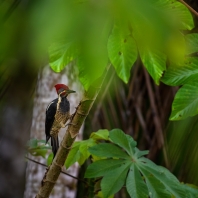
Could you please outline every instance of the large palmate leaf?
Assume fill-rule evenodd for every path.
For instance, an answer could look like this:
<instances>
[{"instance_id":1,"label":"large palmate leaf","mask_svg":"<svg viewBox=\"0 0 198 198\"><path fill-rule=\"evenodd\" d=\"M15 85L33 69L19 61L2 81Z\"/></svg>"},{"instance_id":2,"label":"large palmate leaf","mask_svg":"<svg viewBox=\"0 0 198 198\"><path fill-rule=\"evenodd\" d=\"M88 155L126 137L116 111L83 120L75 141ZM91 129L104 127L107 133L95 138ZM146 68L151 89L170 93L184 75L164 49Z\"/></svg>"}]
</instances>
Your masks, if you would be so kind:
<instances>
[{"instance_id":1,"label":"large palmate leaf","mask_svg":"<svg viewBox=\"0 0 198 198\"><path fill-rule=\"evenodd\" d=\"M198 58L196 57L187 57L182 65L174 66L176 65L171 64L165 73L162 79L161 79L165 84L173 86L179 86L198 79Z\"/></svg>"},{"instance_id":2,"label":"large palmate leaf","mask_svg":"<svg viewBox=\"0 0 198 198\"><path fill-rule=\"evenodd\" d=\"M198 82L193 81L187 84L186 84L180 88L175 97L172 106L172 112L170 118L170 120L179 120L187 118L187 117L196 115L198 112Z\"/></svg>"},{"instance_id":3,"label":"large palmate leaf","mask_svg":"<svg viewBox=\"0 0 198 198\"><path fill-rule=\"evenodd\" d=\"M108 42L108 50L109 58L116 71L117 75L126 83L128 82L130 75L130 70L137 58L138 53L135 41L131 35L130 31L129 31L128 27L126 27L122 28L115 25L111 35L110 36Z\"/></svg>"},{"instance_id":4,"label":"large palmate leaf","mask_svg":"<svg viewBox=\"0 0 198 198\"><path fill-rule=\"evenodd\" d=\"M134 141L130 136L130 138L121 131L122 130L115 129L110 132L110 139L114 140L118 140L118 144L121 150L116 146L114 151L112 151L112 143L100 144L96 146L91 147L89 150L91 154L101 157L103 159L96 161L89 166L86 171L85 176L89 178L102 177L101 185L102 195L106 198L113 194L118 192L125 184L130 197L140 198L144 198L151 197L149 198L170 197L183 198L190 197L198 193L198 189L189 189L183 187L183 184L180 183L174 175L169 172L165 167L158 166L148 159L142 156L149 152L140 151L132 144L129 143ZM134 152L135 153L125 153L122 157L122 149L126 150L128 144ZM106 154L104 148L104 144L106 149ZM125 155L129 156L125 158ZM101 145L102 149L99 148ZM108 149L108 144L110 145Z\"/></svg>"}]
</instances>

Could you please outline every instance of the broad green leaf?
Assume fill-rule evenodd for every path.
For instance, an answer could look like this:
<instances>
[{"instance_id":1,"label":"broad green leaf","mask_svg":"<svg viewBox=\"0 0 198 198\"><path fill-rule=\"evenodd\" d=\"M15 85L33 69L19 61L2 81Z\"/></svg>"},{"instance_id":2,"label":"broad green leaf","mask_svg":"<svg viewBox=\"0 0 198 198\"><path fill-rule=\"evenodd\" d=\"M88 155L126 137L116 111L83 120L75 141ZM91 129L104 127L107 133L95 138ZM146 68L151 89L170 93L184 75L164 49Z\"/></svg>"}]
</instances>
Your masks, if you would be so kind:
<instances>
[{"instance_id":1,"label":"broad green leaf","mask_svg":"<svg viewBox=\"0 0 198 198\"><path fill-rule=\"evenodd\" d=\"M99 130L96 132L91 133L90 139L91 138L95 140L109 140L109 131L106 129L102 129L100 130Z\"/></svg>"},{"instance_id":2,"label":"broad green leaf","mask_svg":"<svg viewBox=\"0 0 198 198\"><path fill-rule=\"evenodd\" d=\"M65 163L65 167L68 168L73 164L79 160L82 155L79 149L80 146L80 142L75 142L72 147L69 153Z\"/></svg>"},{"instance_id":3,"label":"broad green leaf","mask_svg":"<svg viewBox=\"0 0 198 198\"><path fill-rule=\"evenodd\" d=\"M105 198L107 198L112 195L119 191L125 183L128 170L130 166L130 161L127 162L119 167L114 169L114 171L112 171L106 174L103 178L101 182L101 186L102 192Z\"/></svg>"},{"instance_id":4,"label":"broad green leaf","mask_svg":"<svg viewBox=\"0 0 198 198\"><path fill-rule=\"evenodd\" d=\"M110 158L108 157L115 158L129 159L129 155L125 152L119 147L113 144L107 143L101 143L99 144L94 146L90 148L89 147L89 152L94 155L101 157L105 157Z\"/></svg>"},{"instance_id":5,"label":"broad green leaf","mask_svg":"<svg viewBox=\"0 0 198 198\"><path fill-rule=\"evenodd\" d=\"M198 187L194 185L190 184L182 184L182 187L185 188L188 194L188 198L198 198Z\"/></svg>"},{"instance_id":6,"label":"broad green leaf","mask_svg":"<svg viewBox=\"0 0 198 198\"><path fill-rule=\"evenodd\" d=\"M129 171L127 178L126 183L127 192L129 193L130 197L137 198L148 198L149 193L148 190L148 189L144 180L140 173L135 164L132 164Z\"/></svg>"},{"instance_id":7,"label":"broad green leaf","mask_svg":"<svg viewBox=\"0 0 198 198\"><path fill-rule=\"evenodd\" d=\"M198 82L195 82L193 81L181 87L177 93L172 104L172 112L170 116L170 120L179 120L187 118L187 117L196 115L198 112Z\"/></svg>"},{"instance_id":8,"label":"broad green leaf","mask_svg":"<svg viewBox=\"0 0 198 198\"><path fill-rule=\"evenodd\" d=\"M186 54L188 54L188 55L193 53L198 52L198 35L197 33L193 33L191 34L187 34L185 37L186 42L186 46L187 50L186 49Z\"/></svg>"},{"instance_id":9,"label":"broad green leaf","mask_svg":"<svg viewBox=\"0 0 198 198\"><path fill-rule=\"evenodd\" d=\"M125 162L126 164L126 161L122 159L102 159L104 160L99 160L89 165L85 173L85 178L91 178L104 176L106 174L112 171L114 171L114 169L124 164Z\"/></svg>"},{"instance_id":10,"label":"broad green leaf","mask_svg":"<svg viewBox=\"0 0 198 198\"><path fill-rule=\"evenodd\" d=\"M157 85L159 85L159 81L162 76L163 73L166 69L166 59L165 54L164 54L159 51L155 51L147 49L140 49L139 52L140 52L140 56L144 66L145 66L148 72L151 76Z\"/></svg>"},{"instance_id":11,"label":"broad green leaf","mask_svg":"<svg viewBox=\"0 0 198 198\"><path fill-rule=\"evenodd\" d=\"M122 148L126 150L126 151L129 155L133 155L133 152L130 146L130 143L127 137L122 130L118 129L114 129L110 131L109 134L111 140L116 144ZM131 138L132 140L132 137Z\"/></svg>"},{"instance_id":12,"label":"broad green leaf","mask_svg":"<svg viewBox=\"0 0 198 198\"><path fill-rule=\"evenodd\" d=\"M173 64L170 65L162 78L162 82L168 85L175 86L177 86L185 84L191 81L196 80L198 79L198 58L196 57L187 57L183 65L176 66Z\"/></svg>"},{"instance_id":13,"label":"broad green leaf","mask_svg":"<svg viewBox=\"0 0 198 198\"><path fill-rule=\"evenodd\" d=\"M125 27L115 25L111 34L108 41L108 50L109 58L116 71L117 75L126 83L128 82L130 75L130 71L133 65L137 58L138 53L135 41L131 35L131 34L127 26Z\"/></svg>"},{"instance_id":14,"label":"broad green leaf","mask_svg":"<svg viewBox=\"0 0 198 198\"><path fill-rule=\"evenodd\" d=\"M74 56L76 56L75 48L72 42L66 43L68 42L59 42L61 43L56 43L52 44L49 48L49 63L52 69L56 72L61 72L74 58Z\"/></svg>"}]
</instances>

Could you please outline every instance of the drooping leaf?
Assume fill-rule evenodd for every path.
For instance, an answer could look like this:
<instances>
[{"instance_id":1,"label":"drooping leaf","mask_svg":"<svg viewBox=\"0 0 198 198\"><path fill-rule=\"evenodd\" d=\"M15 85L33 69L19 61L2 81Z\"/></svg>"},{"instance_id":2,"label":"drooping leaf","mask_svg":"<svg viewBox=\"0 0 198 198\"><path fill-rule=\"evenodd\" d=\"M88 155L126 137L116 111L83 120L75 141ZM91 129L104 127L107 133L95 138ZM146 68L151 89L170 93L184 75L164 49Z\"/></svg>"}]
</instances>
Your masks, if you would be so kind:
<instances>
[{"instance_id":1,"label":"drooping leaf","mask_svg":"<svg viewBox=\"0 0 198 198\"><path fill-rule=\"evenodd\" d=\"M130 30L126 27L119 27L115 25L111 35L109 38L108 43L108 50L109 58L116 71L117 75L126 83L128 82L130 75L130 70L137 58L138 53L135 41L131 35Z\"/></svg>"},{"instance_id":2,"label":"drooping leaf","mask_svg":"<svg viewBox=\"0 0 198 198\"><path fill-rule=\"evenodd\" d=\"M159 85L159 81L162 76L163 73L166 69L166 58L165 54L164 54L159 51L154 51L150 50L140 49L140 56L144 66L145 66L148 72L151 76L157 85Z\"/></svg>"},{"instance_id":3,"label":"drooping leaf","mask_svg":"<svg viewBox=\"0 0 198 198\"><path fill-rule=\"evenodd\" d=\"M196 115L198 112L198 91L197 86L198 88L198 82L193 81L187 84L186 84L180 88L176 95L172 104L172 112L170 116L170 120L179 120L187 118L187 117Z\"/></svg>"},{"instance_id":4,"label":"drooping leaf","mask_svg":"<svg viewBox=\"0 0 198 198\"><path fill-rule=\"evenodd\" d=\"M198 79L198 58L196 57L187 57L183 65L179 65L175 66L174 64L169 66L162 79L160 80L166 84L172 86L179 86Z\"/></svg>"},{"instance_id":5,"label":"drooping leaf","mask_svg":"<svg viewBox=\"0 0 198 198\"><path fill-rule=\"evenodd\" d=\"M129 161L124 164L123 164L119 167L114 169L114 171L112 171L106 174L103 178L101 182L101 186L102 192L105 198L106 198L114 194L120 190L125 183L126 179L126 177L128 170L130 166L130 162Z\"/></svg>"},{"instance_id":6,"label":"drooping leaf","mask_svg":"<svg viewBox=\"0 0 198 198\"><path fill-rule=\"evenodd\" d=\"M90 178L99 177L103 176L109 172L114 171L114 169L120 166L125 163L126 163L125 160L121 159L107 159L103 160L99 160L89 165L85 173L85 178Z\"/></svg>"},{"instance_id":7,"label":"drooping leaf","mask_svg":"<svg viewBox=\"0 0 198 198\"><path fill-rule=\"evenodd\" d=\"M91 138L95 140L109 140L109 131L105 129L100 129L102 130L99 130L96 132L91 133L90 139Z\"/></svg>"},{"instance_id":8,"label":"drooping leaf","mask_svg":"<svg viewBox=\"0 0 198 198\"><path fill-rule=\"evenodd\" d=\"M68 42L62 42L58 43L53 43L49 48L49 63L52 69L56 72L60 72L75 58L76 54L76 50L73 43L72 42L66 43Z\"/></svg>"},{"instance_id":9,"label":"drooping leaf","mask_svg":"<svg viewBox=\"0 0 198 198\"><path fill-rule=\"evenodd\" d=\"M129 155L133 155L133 152L131 146L130 148L130 143L127 137L123 132L122 130L118 129L114 129L112 130L111 130L109 134L110 138L114 143L118 145L122 148L126 150L126 151ZM131 138L132 140L132 137Z\"/></svg>"},{"instance_id":10,"label":"drooping leaf","mask_svg":"<svg viewBox=\"0 0 198 198\"><path fill-rule=\"evenodd\" d=\"M128 159L129 157L130 156L119 147L113 144L107 143L101 143L99 144L94 146L90 148L89 147L89 152L94 155L101 157L106 157L110 158L108 157L117 158Z\"/></svg>"},{"instance_id":11,"label":"drooping leaf","mask_svg":"<svg viewBox=\"0 0 198 198\"><path fill-rule=\"evenodd\" d=\"M191 33L193 34L188 34L185 36L186 44L186 54L188 55L193 53L198 52L198 34L196 33Z\"/></svg>"},{"instance_id":12,"label":"drooping leaf","mask_svg":"<svg viewBox=\"0 0 198 198\"><path fill-rule=\"evenodd\" d=\"M126 183L127 192L129 193L130 197L139 198L148 198L149 194L148 189L144 180L140 173L135 164L132 164L129 171L127 178Z\"/></svg>"}]
</instances>

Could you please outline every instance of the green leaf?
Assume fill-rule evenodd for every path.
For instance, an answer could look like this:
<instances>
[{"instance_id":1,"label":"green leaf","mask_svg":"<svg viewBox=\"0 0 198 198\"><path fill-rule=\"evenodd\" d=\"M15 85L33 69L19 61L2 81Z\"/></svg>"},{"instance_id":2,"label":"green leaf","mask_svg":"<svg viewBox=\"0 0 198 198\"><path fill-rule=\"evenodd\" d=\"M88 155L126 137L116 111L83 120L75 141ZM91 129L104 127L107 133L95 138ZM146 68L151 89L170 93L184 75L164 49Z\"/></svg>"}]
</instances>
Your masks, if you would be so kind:
<instances>
[{"instance_id":1,"label":"green leaf","mask_svg":"<svg viewBox=\"0 0 198 198\"><path fill-rule=\"evenodd\" d=\"M90 138L94 139L95 140L109 140L109 131L106 129L103 129L99 130L96 132L91 133Z\"/></svg>"},{"instance_id":2,"label":"green leaf","mask_svg":"<svg viewBox=\"0 0 198 198\"><path fill-rule=\"evenodd\" d=\"M196 80L198 79L198 66L197 68L198 62L198 58L196 57L187 57L185 60L183 65L181 65L177 66L172 64L169 66L162 79L161 79L163 83L164 83L171 86L177 86L185 84L191 81Z\"/></svg>"},{"instance_id":3,"label":"green leaf","mask_svg":"<svg viewBox=\"0 0 198 198\"><path fill-rule=\"evenodd\" d=\"M186 52L187 55L197 52L198 52L198 34L196 33L191 33L193 34L188 34L185 36L186 46L187 49Z\"/></svg>"},{"instance_id":4,"label":"green leaf","mask_svg":"<svg viewBox=\"0 0 198 198\"><path fill-rule=\"evenodd\" d=\"M160 0L156 3L161 7L158 7L158 9L162 8L166 9L167 15L168 13L169 20L173 20L171 21L176 24L180 29L187 30L192 30L190 29L194 28L194 23L193 18L190 12L186 6L181 3L177 1L169 0Z\"/></svg>"},{"instance_id":5,"label":"green leaf","mask_svg":"<svg viewBox=\"0 0 198 198\"><path fill-rule=\"evenodd\" d=\"M138 158L139 158L143 156L148 154L150 152L147 150L141 151L137 148L135 148L135 157Z\"/></svg>"},{"instance_id":6,"label":"green leaf","mask_svg":"<svg viewBox=\"0 0 198 198\"><path fill-rule=\"evenodd\" d=\"M114 129L110 131L109 135L111 140L116 144L122 148L126 150L126 151L129 155L133 155L133 152L131 147L130 146L130 142L128 141L128 137L126 136L122 130L118 129ZM130 138L134 141L132 138L132 137Z\"/></svg>"},{"instance_id":7,"label":"green leaf","mask_svg":"<svg viewBox=\"0 0 198 198\"><path fill-rule=\"evenodd\" d=\"M72 147L69 153L65 163L65 167L68 168L72 165L79 160L82 155L79 149L80 145L80 142L75 142Z\"/></svg>"},{"instance_id":8,"label":"green leaf","mask_svg":"<svg viewBox=\"0 0 198 198\"><path fill-rule=\"evenodd\" d=\"M72 42L67 43L65 42L58 42L60 43L55 43L50 46L49 49L49 63L52 69L56 72L60 72L74 59L75 53L76 55L75 49Z\"/></svg>"},{"instance_id":9,"label":"green leaf","mask_svg":"<svg viewBox=\"0 0 198 198\"><path fill-rule=\"evenodd\" d=\"M187 118L187 117L196 115L198 112L198 82L193 81L193 82L186 84L182 87L180 88L175 97L172 106L172 112L170 116L170 120L179 120Z\"/></svg>"},{"instance_id":10,"label":"green leaf","mask_svg":"<svg viewBox=\"0 0 198 198\"><path fill-rule=\"evenodd\" d=\"M101 182L101 186L102 192L105 198L106 198L114 194L120 190L125 183L126 179L126 177L127 173L130 166L130 162L126 162L126 163L117 168L113 169L115 170L110 172L104 176Z\"/></svg>"},{"instance_id":11,"label":"green leaf","mask_svg":"<svg viewBox=\"0 0 198 198\"><path fill-rule=\"evenodd\" d=\"M89 147L89 152L94 155L101 157L107 157L116 158L129 159L129 155L118 147L113 144L105 143L101 143L99 144L94 146L90 148Z\"/></svg>"},{"instance_id":12,"label":"green leaf","mask_svg":"<svg viewBox=\"0 0 198 198\"><path fill-rule=\"evenodd\" d=\"M48 166L52 163L53 159L53 153L52 153L48 156L47 160L47 164Z\"/></svg>"},{"instance_id":13,"label":"green leaf","mask_svg":"<svg viewBox=\"0 0 198 198\"><path fill-rule=\"evenodd\" d=\"M126 184L127 192L129 193L130 197L137 198L148 198L149 193L145 182L144 181L144 180L140 173L135 164L132 164L130 168L130 170L127 177Z\"/></svg>"},{"instance_id":14,"label":"green leaf","mask_svg":"<svg viewBox=\"0 0 198 198\"><path fill-rule=\"evenodd\" d=\"M138 53L135 41L131 35L130 31L125 27L119 27L115 25L111 34L108 41L108 47L107 45L108 50L109 58L116 71L117 75L126 83L128 82L130 75L130 70L137 58Z\"/></svg>"},{"instance_id":15,"label":"green leaf","mask_svg":"<svg viewBox=\"0 0 198 198\"><path fill-rule=\"evenodd\" d=\"M87 139L89 140L85 140L80 142L79 151L81 152L81 156L79 160L78 161L81 166L90 155L90 153L88 149L96 144L96 142L91 138Z\"/></svg>"},{"instance_id":16,"label":"green leaf","mask_svg":"<svg viewBox=\"0 0 198 198\"><path fill-rule=\"evenodd\" d=\"M162 76L163 73L166 69L166 59L165 54L164 54L159 51L155 50L155 51L147 49L140 49L139 52L140 52L140 56L144 66L145 66L148 72L151 76L157 85L159 85L159 81Z\"/></svg>"},{"instance_id":17,"label":"green leaf","mask_svg":"<svg viewBox=\"0 0 198 198\"><path fill-rule=\"evenodd\" d=\"M99 160L89 165L85 173L85 178L91 178L104 176L106 174L112 171L114 171L114 169L120 166L125 163L126 163L126 161L122 159L106 159L102 160Z\"/></svg>"}]
</instances>

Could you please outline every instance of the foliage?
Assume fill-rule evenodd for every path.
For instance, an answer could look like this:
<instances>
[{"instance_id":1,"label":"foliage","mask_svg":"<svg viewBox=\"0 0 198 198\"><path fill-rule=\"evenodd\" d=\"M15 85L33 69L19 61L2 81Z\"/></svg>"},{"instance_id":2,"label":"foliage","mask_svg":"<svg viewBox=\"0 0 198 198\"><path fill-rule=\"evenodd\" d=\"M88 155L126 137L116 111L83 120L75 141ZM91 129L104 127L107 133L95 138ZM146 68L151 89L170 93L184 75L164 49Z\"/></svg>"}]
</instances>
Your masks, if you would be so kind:
<instances>
[{"instance_id":1,"label":"foliage","mask_svg":"<svg viewBox=\"0 0 198 198\"><path fill-rule=\"evenodd\" d=\"M172 112L170 119L175 120L183 119L189 116L195 115L198 111L194 107L198 105L194 94L189 94L187 100L185 94L185 88L189 88L189 93L195 93L195 87L194 82L197 78L197 68L198 58L194 55L198 50L197 46L198 40L198 34L190 34L184 35L180 30L191 30L194 26L192 16L186 7L182 4L174 0L168 0L164 1L160 0L150 0L146 2L140 1L109 2L107 3L102 1L100 6L90 1L83 2L82 4L77 4L67 3L73 11L67 16L69 24L73 22L71 29L66 31L67 34L62 37L66 40L58 43L52 44L49 50L50 64L54 71L59 72L70 62L75 60L79 71L79 78L85 89L87 90L94 80L103 74L104 69L108 63L108 59L115 69L118 76L127 84L130 76L130 70L136 61L138 56L138 51L142 62L156 84L160 84L160 80L166 84L173 86L183 85L187 83L190 84L181 88L182 90L178 92L173 103ZM89 25L83 27L82 34L77 34L72 35L71 33L78 29L77 25L81 27L86 23ZM69 21L73 16L75 12L76 18L82 17L81 22L75 20ZM170 64L166 70L167 60ZM93 15L90 9L95 11ZM92 17L90 20L89 13Z\"/></svg>"},{"instance_id":2,"label":"foliage","mask_svg":"<svg viewBox=\"0 0 198 198\"><path fill-rule=\"evenodd\" d=\"M160 166L158 166L148 159L143 156L149 153L146 151L141 151L136 147L136 143L133 138L125 134L119 129L115 129L109 132L109 138L104 139L101 135L101 133L107 133L107 130L101 130L93 134L98 134L101 138L101 141L108 140L108 143L104 143L98 142L87 148L87 152L93 156L94 162L88 167L84 177L91 178L102 178L101 183L101 187L102 193L104 197L108 197L118 192L125 184L130 197L141 197L141 198L150 196L151 197L186 197L195 196L198 191L195 189L184 187L185 185L180 183L175 176L171 174L168 170ZM84 144L84 141L76 143L77 145ZM76 144L71 148L75 150ZM71 157L75 153L70 152ZM92 142L93 133L90 137Z\"/></svg>"},{"instance_id":3,"label":"foliage","mask_svg":"<svg viewBox=\"0 0 198 198\"><path fill-rule=\"evenodd\" d=\"M46 145L44 140L42 140L32 139L28 141L27 146L27 150L31 155L36 156L43 156L41 157L45 158L48 150L51 150L51 146Z\"/></svg>"}]
</instances>

